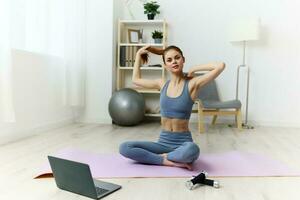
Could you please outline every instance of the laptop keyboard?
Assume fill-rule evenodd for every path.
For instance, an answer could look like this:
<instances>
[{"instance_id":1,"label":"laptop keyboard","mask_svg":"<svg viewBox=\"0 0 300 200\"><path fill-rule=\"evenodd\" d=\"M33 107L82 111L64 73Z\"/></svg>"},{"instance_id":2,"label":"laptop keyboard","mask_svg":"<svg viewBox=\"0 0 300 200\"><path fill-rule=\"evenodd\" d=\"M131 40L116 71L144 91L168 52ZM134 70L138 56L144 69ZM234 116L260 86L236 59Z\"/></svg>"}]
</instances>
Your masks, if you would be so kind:
<instances>
[{"instance_id":1,"label":"laptop keyboard","mask_svg":"<svg viewBox=\"0 0 300 200\"><path fill-rule=\"evenodd\" d=\"M102 188L96 187L96 191L98 196L103 194L107 192L108 191L110 191Z\"/></svg>"}]
</instances>

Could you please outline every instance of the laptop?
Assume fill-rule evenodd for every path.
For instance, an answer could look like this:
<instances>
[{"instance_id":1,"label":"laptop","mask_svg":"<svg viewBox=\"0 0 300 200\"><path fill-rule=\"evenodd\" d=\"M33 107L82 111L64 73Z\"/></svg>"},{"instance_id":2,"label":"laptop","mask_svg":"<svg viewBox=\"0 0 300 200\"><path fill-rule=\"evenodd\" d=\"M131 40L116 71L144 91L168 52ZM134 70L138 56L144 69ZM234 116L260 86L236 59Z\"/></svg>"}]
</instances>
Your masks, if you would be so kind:
<instances>
[{"instance_id":1,"label":"laptop","mask_svg":"<svg viewBox=\"0 0 300 200\"><path fill-rule=\"evenodd\" d=\"M82 195L88 197L95 199L99 199L121 188L121 186L116 184L106 182L93 179L90 170L89 165L82 163L77 162L59 158L51 156L48 156L48 159L58 188Z\"/></svg>"}]
</instances>

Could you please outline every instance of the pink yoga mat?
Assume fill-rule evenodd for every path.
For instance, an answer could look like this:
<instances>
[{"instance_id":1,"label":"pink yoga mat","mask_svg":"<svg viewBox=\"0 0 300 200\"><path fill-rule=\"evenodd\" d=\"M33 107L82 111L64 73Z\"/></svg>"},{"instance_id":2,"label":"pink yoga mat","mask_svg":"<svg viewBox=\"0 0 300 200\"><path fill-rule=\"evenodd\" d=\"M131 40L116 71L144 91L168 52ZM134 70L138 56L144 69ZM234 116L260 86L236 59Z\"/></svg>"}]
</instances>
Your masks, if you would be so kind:
<instances>
[{"instance_id":1,"label":"pink yoga mat","mask_svg":"<svg viewBox=\"0 0 300 200\"><path fill-rule=\"evenodd\" d=\"M124 157L118 154L98 154L90 152L69 148L68 149L64 149L55 154L54 156L88 164L89 165L94 178L114 178L137 177L190 177L199 173L203 170L208 171L208 176L217 177L224 177L228 176L232 177L241 176L300 176L300 170L293 170L286 165L280 162L258 154L235 151L213 154L201 154L198 160L194 162L192 172L186 169L173 167L150 165L140 164ZM47 162L38 172L36 178L46 177L52 174L51 169Z\"/></svg>"}]
</instances>

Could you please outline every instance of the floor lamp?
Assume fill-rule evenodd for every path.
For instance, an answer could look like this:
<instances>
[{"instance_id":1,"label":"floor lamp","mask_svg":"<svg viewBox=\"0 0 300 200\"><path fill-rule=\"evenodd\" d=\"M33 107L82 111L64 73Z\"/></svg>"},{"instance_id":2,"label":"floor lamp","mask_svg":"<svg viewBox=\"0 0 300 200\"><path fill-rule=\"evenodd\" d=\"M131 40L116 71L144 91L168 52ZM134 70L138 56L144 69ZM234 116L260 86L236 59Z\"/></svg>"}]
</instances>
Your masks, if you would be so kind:
<instances>
[{"instance_id":1,"label":"floor lamp","mask_svg":"<svg viewBox=\"0 0 300 200\"><path fill-rule=\"evenodd\" d=\"M235 22L231 28L231 36L230 41L236 43L234 42L242 43L243 45L243 55L242 64L237 67L237 71L236 90L236 99L238 99L239 87L239 79L240 69L242 68L246 68L247 72L246 94L246 108L245 119L242 125L243 128L248 129L253 129L254 127L248 124L248 109L249 91L250 69L249 65L246 64L246 45L248 41L258 40L259 38L259 28L260 24L258 19L240 19L236 21Z\"/></svg>"}]
</instances>

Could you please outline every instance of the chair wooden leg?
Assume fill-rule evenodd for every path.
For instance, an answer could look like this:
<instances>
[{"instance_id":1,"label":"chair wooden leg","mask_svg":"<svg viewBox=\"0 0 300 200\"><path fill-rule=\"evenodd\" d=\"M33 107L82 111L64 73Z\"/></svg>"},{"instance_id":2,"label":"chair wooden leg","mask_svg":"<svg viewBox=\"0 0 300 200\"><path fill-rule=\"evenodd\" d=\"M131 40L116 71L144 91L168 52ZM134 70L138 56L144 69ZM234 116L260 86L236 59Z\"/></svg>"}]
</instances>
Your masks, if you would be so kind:
<instances>
[{"instance_id":1,"label":"chair wooden leg","mask_svg":"<svg viewBox=\"0 0 300 200\"><path fill-rule=\"evenodd\" d=\"M212 121L212 123L210 124L215 125L216 123L217 115L214 115Z\"/></svg>"},{"instance_id":2,"label":"chair wooden leg","mask_svg":"<svg viewBox=\"0 0 300 200\"><path fill-rule=\"evenodd\" d=\"M242 120L241 109L237 109L236 122L237 120L237 128L240 130L242 130Z\"/></svg>"},{"instance_id":3,"label":"chair wooden leg","mask_svg":"<svg viewBox=\"0 0 300 200\"><path fill-rule=\"evenodd\" d=\"M198 105L198 130L200 133L204 133L205 131L204 118L204 114L201 108L200 109L200 105Z\"/></svg>"},{"instance_id":4,"label":"chair wooden leg","mask_svg":"<svg viewBox=\"0 0 300 200\"><path fill-rule=\"evenodd\" d=\"M234 115L235 119L235 123L238 128L238 116L237 118L238 114L238 110L240 109L234 109L236 110L236 114Z\"/></svg>"},{"instance_id":5,"label":"chair wooden leg","mask_svg":"<svg viewBox=\"0 0 300 200\"><path fill-rule=\"evenodd\" d=\"M199 119L198 128L200 133L204 133L205 131L204 116L203 115L199 115Z\"/></svg>"},{"instance_id":6,"label":"chair wooden leg","mask_svg":"<svg viewBox=\"0 0 300 200\"><path fill-rule=\"evenodd\" d=\"M216 124L217 116L218 115L214 115L212 121L212 123L210 124L215 125ZM218 111L219 111L219 109L215 110Z\"/></svg>"}]
</instances>

